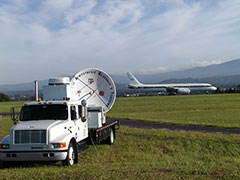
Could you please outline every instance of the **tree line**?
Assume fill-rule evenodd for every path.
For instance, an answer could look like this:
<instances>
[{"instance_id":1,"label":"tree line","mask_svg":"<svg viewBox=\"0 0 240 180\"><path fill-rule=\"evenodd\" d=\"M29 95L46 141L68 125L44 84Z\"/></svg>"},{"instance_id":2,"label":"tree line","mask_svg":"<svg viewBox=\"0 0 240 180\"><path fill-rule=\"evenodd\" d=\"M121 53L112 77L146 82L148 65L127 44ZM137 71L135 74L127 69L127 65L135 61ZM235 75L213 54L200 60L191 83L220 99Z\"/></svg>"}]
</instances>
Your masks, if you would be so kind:
<instances>
[{"instance_id":1,"label":"tree line","mask_svg":"<svg viewBox=\"0 0 240 180\"><path fill-rule=\"evenodd\" d=\"M11 100L8 95L4 94L5 93L0 93L0 102L7 102Z\"/></svg>"}]
</instances>

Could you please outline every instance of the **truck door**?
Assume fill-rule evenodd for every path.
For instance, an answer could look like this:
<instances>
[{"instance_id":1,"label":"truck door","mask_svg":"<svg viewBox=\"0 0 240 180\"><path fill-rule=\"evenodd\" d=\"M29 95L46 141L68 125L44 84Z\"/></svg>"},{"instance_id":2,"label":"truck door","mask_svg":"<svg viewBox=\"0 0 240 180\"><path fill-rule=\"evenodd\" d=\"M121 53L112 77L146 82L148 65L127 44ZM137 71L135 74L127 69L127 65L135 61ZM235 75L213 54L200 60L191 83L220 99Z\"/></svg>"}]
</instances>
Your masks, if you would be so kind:
<instances>
[{"instance_id":1,"label":"truck door","mask_svg":"<svg viewBox=\"0 0 240 180\"><path fill-rule=\"evenodd\" d=\"M88 133L86 130L86 123L82 122L81 120L81 116L79 115L78 106L74 105L72 105L70 109L71 111L72 132L74 137L75 137L76 141L78 142L86 138L87 137L87 133Z\"/></svg>"},{"instance_id":2,"label":"truck door","mask_svg":"<svg viewBox=\"0 0 240 180\"><path fill-rule=\"evenodd\" d=\"M71 115L71 122L72 126L70 127L72 127L72 131L73 135L78 143L79 140L80 142L79 132L78 132L80 128L78 127L80 127L77 115L76 107L77 106L73 105L70 107Z\"/></svg>"},{"instance_id":3,"label":"truck door","mask_svg":"<svg viewBox=\"0 0 240 180\"><path fill-rule=\"evenodd\" d=\"M82 137L84 137L81 139L84 139L88 137L88 123L87 125L88 122L87 121L82 119L81 116L82 118L82 106L80 105L79 104L77 109L78 111L78 116L80 124L80 129L81 133L80 131Z\"/></svg>"}]
</instances>

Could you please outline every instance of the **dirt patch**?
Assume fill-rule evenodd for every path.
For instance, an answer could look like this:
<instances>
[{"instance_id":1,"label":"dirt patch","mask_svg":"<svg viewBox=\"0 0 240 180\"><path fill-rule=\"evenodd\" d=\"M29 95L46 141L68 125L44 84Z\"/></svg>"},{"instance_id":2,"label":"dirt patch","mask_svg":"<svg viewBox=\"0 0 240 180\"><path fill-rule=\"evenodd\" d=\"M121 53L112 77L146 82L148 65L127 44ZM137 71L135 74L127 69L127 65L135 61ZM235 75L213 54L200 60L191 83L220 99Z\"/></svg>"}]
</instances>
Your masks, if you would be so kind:
<instances>
[{"instance_id":1,"label":"dirt patch","mask_svg":"<svg viewBox=\"0 0 240 180\"><path fill-rule=\"evenodd\" d=\"M195 125L187 125L177 124L163 123L153 122L141 120L124 119L120 118L107 117L108 119L115 120L119 120L120 124L120 125L129 127L133 128L152 129L163 129L174 130L193 131L209 133L214 133L233 134L240 134L240 128L235 128L217 127L213 126Z\"/></svg>"}]
</instances>

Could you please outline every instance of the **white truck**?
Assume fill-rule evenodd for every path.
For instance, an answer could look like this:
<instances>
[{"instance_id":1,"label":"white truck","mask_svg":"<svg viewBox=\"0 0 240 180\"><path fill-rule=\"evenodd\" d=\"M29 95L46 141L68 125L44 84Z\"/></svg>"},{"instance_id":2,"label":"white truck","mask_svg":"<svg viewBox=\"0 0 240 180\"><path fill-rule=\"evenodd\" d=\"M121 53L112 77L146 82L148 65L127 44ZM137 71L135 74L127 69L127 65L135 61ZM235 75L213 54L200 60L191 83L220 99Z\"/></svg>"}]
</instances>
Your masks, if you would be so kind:
<instances>
[{"instance_id":1,"label":"white truck","mask_svg":"<svg viewBox=\"0 0 240 180\"><path fill-rule=\"evenodd\" d=\"M62 161L62 165L72 165L78 162L78 153L86 148L88 144L96 144L104 142L112 145L116 136L115 129L120 126L118 121L106 121L106 112L113 106L116 96L116 89L113 80L104 72L98 69L84 69L76 74L71 80L67 77L49 79L49 85L43 87L43 100L39 100L35 102L26 103L22 105L18 121L17 122L14 113L14 109L12 109L12 117L14 124L10 131L10 135L3 138L0 144L0 166L3 167L6 162L15 161Z\"/></svg>"}]
</instances>

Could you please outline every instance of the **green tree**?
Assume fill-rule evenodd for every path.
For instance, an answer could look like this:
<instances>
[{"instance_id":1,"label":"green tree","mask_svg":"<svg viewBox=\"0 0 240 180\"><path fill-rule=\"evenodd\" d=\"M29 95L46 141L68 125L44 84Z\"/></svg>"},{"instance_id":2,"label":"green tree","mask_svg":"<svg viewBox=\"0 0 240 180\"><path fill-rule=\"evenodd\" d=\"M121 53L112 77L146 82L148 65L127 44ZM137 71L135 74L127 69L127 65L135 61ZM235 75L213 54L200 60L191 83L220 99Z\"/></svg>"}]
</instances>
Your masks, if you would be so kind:
<instances>
[{"instance_id":1,"label":"green tree","mask_svg":"<svg viewBox=\"0 0 240 180\"><path fill-rule=\"evenodd\" d=\"M10 101L10 97L9 99L8 95L1 93L0 94L0 102L5 102Z\"/></svg>"}]
</instances>

